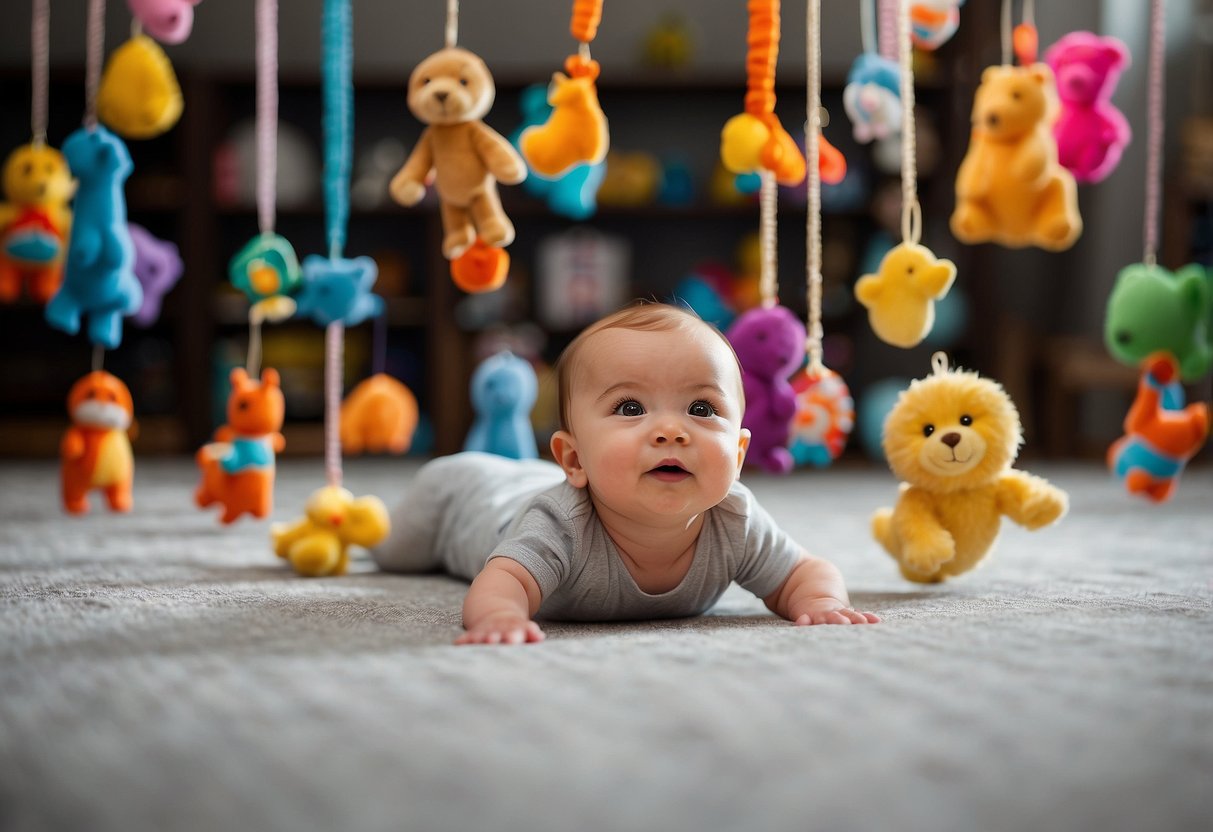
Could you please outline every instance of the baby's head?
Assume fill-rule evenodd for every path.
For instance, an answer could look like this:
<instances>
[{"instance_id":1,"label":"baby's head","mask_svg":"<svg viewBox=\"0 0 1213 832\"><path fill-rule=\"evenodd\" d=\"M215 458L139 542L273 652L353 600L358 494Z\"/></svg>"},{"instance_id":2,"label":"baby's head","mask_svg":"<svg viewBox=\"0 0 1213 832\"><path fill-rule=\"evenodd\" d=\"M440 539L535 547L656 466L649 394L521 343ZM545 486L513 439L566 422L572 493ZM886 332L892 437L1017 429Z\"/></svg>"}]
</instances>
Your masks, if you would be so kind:
<instances>
[{"instance_id":1,"label":"baby's head","mask_svg":"<svg viewBox=\"0 0 1213 832\"><path fill-rule=\"evenodd\" d=\"M697 513L722 501L739 472L750 434L740 426L745 405L740 366L731 346L720 332L682 308L661 304L642 304L621 310L588 327L566 349L557 365L561 428L552 439L552 452L574 487L588 486L600 508L613 509L623 515Z\"/></svg>"}]
</instances>

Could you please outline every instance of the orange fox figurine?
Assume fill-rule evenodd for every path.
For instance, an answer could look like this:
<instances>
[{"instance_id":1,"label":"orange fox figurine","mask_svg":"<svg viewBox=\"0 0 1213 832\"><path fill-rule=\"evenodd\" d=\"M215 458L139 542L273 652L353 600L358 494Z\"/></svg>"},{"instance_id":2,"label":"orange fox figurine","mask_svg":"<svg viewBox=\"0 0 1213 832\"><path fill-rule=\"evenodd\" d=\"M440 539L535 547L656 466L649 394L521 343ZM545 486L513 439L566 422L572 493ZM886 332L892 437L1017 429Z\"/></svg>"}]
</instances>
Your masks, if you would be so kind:
<instances>
[{"instance_id":1,"label":"orange fox figurine","mask_svg":"<svg viewBox=\"0 0 1213 832\"><path fill-rule=\"evenodd\" d=\"M224 509L219 521L229 525L246 512L261 519L271 512L275 469L275 453L283 450L285 442L281 432L285 404L277 371L271 368L263 369L260 381L252 381L244 369L238 368L231 372L232 389L227 406L228 423L216 431L215 442L203 446L195 456L203 477L195 496L196 503L203 508L219 502Z\"/></svg>"},{"instance_id":2,"label":"orange fox figurine","mask_svg":"<svg viewBox=\"0 0 1213 832\"><path fill-rule=\"evenodd\" d=\"M131 394L125 384L114 376L103 371L95 371L78 380L69 391L68 410L73 424L60 441L61 479L64 507L67 512L78 515L88 513L87 492L93 489L103 489L111 511L128 513L132 507L133 456L128 433L133 427L133 407Z\"/></svg>"},{"instance_id":3,"label":"orange fox figurine","mask_svg":"<svg viewBox=\"0 0 1213 832\"><path fill-rule=\"evenodd\" d=\"M1209 414L1207 404L1196 403L1183 407L1182 389L1178 384L1178 362L1169 352L1155 352L1144 360L1138 392L1124 423L1126 435L1113 444L1108 452L1107 462L1116 477L1123 478L1129 493L1141 495L1154 502L1163 502L1172 496L1185 465L1202 447L1209 432Z\"/></svg>"},{"instance_id":4,"label":"orange fox figurine","mask_svg":"<svg viewBox=\"0 0 1213 832\"><path fill-rule=\"evenodd\" d=\"M403 454L409 448L418 423L419 413L416 399L408 387L385 373L378 373L358 384L341 405L340 432L342 449L348 454L381 453Z\"/></svg>"}]
</instances>

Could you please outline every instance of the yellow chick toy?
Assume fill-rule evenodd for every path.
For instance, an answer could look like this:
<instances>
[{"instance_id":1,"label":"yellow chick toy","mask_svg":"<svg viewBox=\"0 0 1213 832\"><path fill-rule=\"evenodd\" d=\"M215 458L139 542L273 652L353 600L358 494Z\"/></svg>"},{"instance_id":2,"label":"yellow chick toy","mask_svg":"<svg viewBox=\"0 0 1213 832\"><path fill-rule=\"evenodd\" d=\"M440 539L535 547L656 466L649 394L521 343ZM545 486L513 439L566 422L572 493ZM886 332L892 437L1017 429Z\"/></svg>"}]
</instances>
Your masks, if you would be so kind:
<instances>
[{"instance_id":1,"label":"yellow chick toy","mask_svg":"<svg viewBox=\"0 0 1213 832\"><path fill-rule=\"evenodd\" d=\"M591 74L570 77L558 72L554 74L549 90L548 102L553 108L546 124L525 129L519 139L520 149L531 169L544 177L556 178L578 164L596 165L606 157L609 143L607 121L599 103L595 83L598 72L597 62L593 62Z\"/></svg>"},{"instance_id":2,"label":"yellow chick toy","mask_svg":"<svg viewBox=\"0 0 1213 832\"><path fill-rule=\"evenodd\" d=\"M97 105L99 118L117 133L127 138L146 139L160 135L176 124L183 110L183 100L181 90L168 58L159 45L145 35L138 35L117 49L108 62L100 83Z\"/></svg>"},{"instance_id":3,"label":"yellow chick toy","mask_svg":"<svg viewBox=\"0 0 1213 832\"><path fill-rule=\"evenodd\" d=\"M883 258L877 274L865 275L855 284L855 297L868 309L870 323L877 336L890 345L906 348L916 346L926 337L934 323L934 301L944 298L954 281L957 269L951 261L937 258L924 246L906 242L893 247Z\"/></svg>"},{"instance_id":4,"label":"yellow chick toy","mask_svg":"<svg viewBox=\"0 0 1213 832\"><path fill-rule=\"evenodd\" d=\"M373 495L355 498L349 490L335 486L326 486L314 492L307 502L304 518L292 524L273 524L271 533L276 554L289 561L297 573L308 577L344 575L348 567L348 551L350 544L370 548L386 538L390 530L389 514L382 501Z\"/></svg>"}]
</instances>

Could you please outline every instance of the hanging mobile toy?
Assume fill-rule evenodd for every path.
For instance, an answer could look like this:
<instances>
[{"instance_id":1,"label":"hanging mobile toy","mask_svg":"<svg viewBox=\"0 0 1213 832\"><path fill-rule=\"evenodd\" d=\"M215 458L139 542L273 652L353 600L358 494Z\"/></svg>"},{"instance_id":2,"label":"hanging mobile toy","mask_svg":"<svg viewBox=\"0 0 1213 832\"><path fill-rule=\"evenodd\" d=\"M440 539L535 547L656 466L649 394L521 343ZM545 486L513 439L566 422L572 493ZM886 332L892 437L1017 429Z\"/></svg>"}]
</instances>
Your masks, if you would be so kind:
<instances>
[{"instance_id":1,"label":"hanging mobile toy","mask_svg":"<svg viewBox=\"0 0 1213 832\"><path fill-rule=\"evenodd\" d=\"M102 76L98 97L98 114L102 122L124 137L136 139L154 138L172 128L180 118L184 103L180 87L168 57L157 43L139 31L140 23L135 23L136 32L132 38L112 53Z\"/></svg>"},{"instance_id":2,"label":"hanging mobile toy","mask_svg":"<svg viewBox=\"0 0 1213 832\"><path fill-rule=\"evenodd\" d=\"M60 152L46 144L48 82L49 0L33 0L31 36L32 70L31 123L33 139L12 151L3 167L4 202L0 204L0 302L11 303L20 297L23 287L31 299L40 304L48 302L58 289L62 279L63 260L71 221L70 201L76 187L65 160Z\"/></svg>"},{"instance_id":3,"label":"hanging mobile toy","mask_svg":"<svg viewBox=\"0 0 1213 832\"><path fill-rule=\"evenodd\" d=\"M131 12L151 36L164 43L177 44L184 42L190 34L194 18L193 6L197 5L202 0L126 0Z\"/></svg>"},{"instance_id":4,"label":"hanging mobile toy","mask_svg":"<svg viewBox=\"0 0 1213 832\"><path fill-rule=\"evenodd\" d=\"M140 225L127 223L135 253L134 271L143 291L142 307L132 316L132 322L142 327L151 327L159 317L164 295L173 288L182 276L184 265L176 245L157 238Z\"/></svg>"},{"instance_id":5,"label":"hanging mobile toy","mask_svg":"<svg viewBox=\"0 0 1213 832\"><path fill-rule=\"evenodd\" d=\"M532 195L546 201L552 211L575 220L584 220L593 215L597 208L597 194L606 172L606 163L605 159L595 164L580 163L574 165L555 178L547 178L537 175L529 175L523 184L526 191ZM547 88L542 85L533 85L521 91L520 106L523 117L523 125L509 138L516 148L520 148L521 135L529 129L546 122L553 110L548 98Z\"/></svg>"},{"instance_id":6,"label":"hanging mobile toy","mask_svg":"<svg viewBox=\"0 0 1213 832\"><path fill-rule=\"evenodd\" d=\"M308 314L326 327L325 400L325 462L327 485L311 495L304 518L292 524L275 524L270 531L276 555L289 561L297 573L310 577L342 574L347 570L349 545L374 546L386 537L391 527L387 510L378 496L356 498L342 486L340 419L344 326L361 314L368 300L366 279L374 280L374 263L368 258L344 259L342 253L346 239L349 210L349 180L352 150L352 16L350 0L325 0L322 15L325 160L324 179L328 258L310 258L304 277ZM313 306L309 288L326 286L356 300L334 307L318 299Z\"/></svg>"},{"instance_id":7,"label":"hanging mobile toy","mask_svg":"<svg viewBox=\"0 0 1213 832\"><path fill-rule=\"evenodd\" d=\"M808 173L806 235L806 302L808 314L805 347L808 363L793 375L790 383L795 395L795 409L791 425L789 451L797 463L823 468L842 454L855 420L854 404L845 380L823 364L822 288L821 191L820 184L825 178L817 158L824 146L820 123L821 114L820 101L821 67L820 44L820 0L809 0L806 11L808 38L806 58L807 74L807 113L813 114L805 126L805 141Z\"/></svg>"},{"instance_id":8,"label":"hanging mobile toy","mask_svg":"<svg viewBox=\"0 0 1213 832\"><path fill-rule=\"evenodd\" d=\"M444 234L442 253L452 264L452 276L458 286L468 292L490 291L500 287L508 274L508 256L504 250L514 239L514 228L501 206L496 183L517 184L526 179L526 164L506 139L481 120L494 102L495 82L481 57L457 47L457 1L449 0L445 48L424 59L409 76L408 105L411 112L427 125L414 149L388 187L393 200L408 207L421 201L431 176L439 198Z\"/></svg>"},{"instance_id":9,"label":"hanging mobile toy","mask_svg":"<svg viewBox=\"0 0 1213 832\"><path fill-rule=\"evenodd\" d=\"M115 512L129 512L132 507L133 459L130 438L135 432L132 397L126 385L112 374L98 370L88 374L74 384L68 396L68 410L72 425L63 436L60 447L63 504L66 511L77 516L89 511L87 493L94 489L103 489L109 508Z\"/></svg>"},{"instance_id":10,"label":"hanging mobile toy","mask_svg":"<svg viewBox=\"0 0 1213 832\"><path fill-rule=\"evenodd\" d=\"M861 0L860 4L863 53L856 58L850 69L843 95L844 109L851 121L855 141L861 144L890 138L899 132L902 120L902 101L899 90L899 71L897 61L884 57L877 52L873 31L875 24L874 6L877 0Z\"/></svg>"},{"instance_id":11,"label":"hanging mobile toy","mask_svg":"<svg viewBox=\"0 0 1213 832\"><path fill-rule=\"evenodd\" d=\"M917 196L913 73L907 8L903 4L899 16L899 39L902 109L902 241L883 257L877 273L861 277L855 287L855 296L868 310L870 323L876 335L890 345L908 348L919 344L930 331L934 322L934 303L946 295L956 275L955 265L949 260L936 258L928 248L919 244L922 229L921 211Z\"/></svg>"},{"instance_id":12,"label":"hanging mobile toy","mask_svg":"<svg viewBox=\"0 0 1213 832\"><path fill-rule=\"evenodd\" d=\"M959 9L966 0L917 0L910 3L910 10L912 29L911 33L914 46L925 51L934 51L952 38L959 26Z\"/></svg>"},{"instance_id":13,"label":"hanging mobile toy","mask_svg":"<svg viewBox=\"0 0 1213 832\"><path fill-rule=\"evenodd\" d=\"M1082 231L1074 176L1057 161L1057 145L1050 128L1057 101L1053 72L1043 63L1018 66L1012 65L1011 0L1004 0L1002 19L1003 65L987 67L974 99L970 145L958 171L955 185L956 205L949 224L957 240L971 244L991 241L1010 247L1036 246L1053 252L1070 248Z\"/></svg>"},{"instance_id":14,"label":"hanging mobile toy","mask_svg":"<svg viewBox=\"0 0 1213 832\"><path fill-rule=\"evenodd\" d=\"M1107 177L1116 167L1125 148L1131 140L1131 129L1126 118L1111 102L1121 71L1129 66L1130 58L1128 48L1117 38L1099 36L1089 32L1072 32L1059 40L1046 52L1046 61L1054 73L1061 109L1053 128L1061 164L1072 172L1079 183L1098 183Z\"/></svg>"},{"instance_id":15,"label":"hanging mobile toy","mask_svg":"<svg viewBox=\"0 0 1213 832\"><path fill-rule=\"evenodd\" d=\"M519 146L531 170L544 177L557 178L579 164L596 165L605 159L609 145L607 121L599 103L595 82L600 72L599 64L590 58L589 44L595 37L602 11L602 0L574 0L571 33L579 43L578 53L567 58L564 65L568 75L558 72L554 73L548 95L548 101L553 109L545 124L527 129L520 135Z\"/></svg>"}]
</instances>

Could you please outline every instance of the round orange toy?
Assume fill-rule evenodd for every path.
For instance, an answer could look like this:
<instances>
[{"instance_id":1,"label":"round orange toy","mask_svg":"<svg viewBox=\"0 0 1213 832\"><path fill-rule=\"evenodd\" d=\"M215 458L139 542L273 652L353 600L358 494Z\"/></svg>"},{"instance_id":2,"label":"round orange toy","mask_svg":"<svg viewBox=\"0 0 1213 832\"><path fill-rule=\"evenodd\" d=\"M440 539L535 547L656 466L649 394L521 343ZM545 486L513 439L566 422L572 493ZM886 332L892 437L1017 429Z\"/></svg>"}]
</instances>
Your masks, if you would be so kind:
<instances>
[{"instance_id":1,"label":"round orange toy","mask_svg":"<svg viewBox=\"0 0 1213 832\"><path fill-rule=\"evenodd\" d=\"M64 507L67 512L78 515L88 513L87 493L93 489L103 490L110 509L116 512L128 512L132 509L133 457L129 435L133 430L133 401L127 386L115 376L103 371L94 371L77 381L69 391L68 410L72 423L62 438L60 447L62 492Z\"/></svg>"},{"instance_id":2,"label":"round orange toy","mask_svg":"<svg viewBox=\"0 0 1213 832\"><path fill-rule=\"evenodd\" d=\"M472 246L458 257L451 261L450 268L453 282L462 290L469 293L482 293L496 290L503 286L508 275L510 261L508 253L503 249L490 246L478 237Z\"/></svg>"},{"instance_id":3,"label":"round orange toy","mask_svg":"<svg viewBox=\"0 0 1213 832\"><path fill-rule=\"evenodd\" d=\"M341 405L340 425L341 445L346 454L359 454L365 452L402 454L409 449L418 423L419 413L416 399L408 387L385 373L378 373L358 384Z\"/></svg>"}]
</instances>

